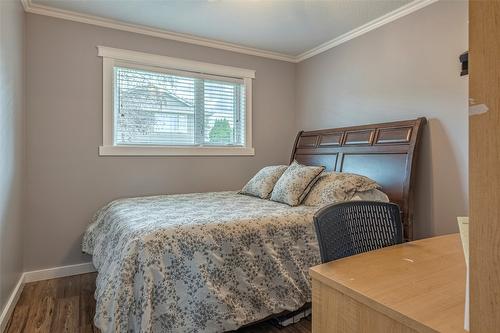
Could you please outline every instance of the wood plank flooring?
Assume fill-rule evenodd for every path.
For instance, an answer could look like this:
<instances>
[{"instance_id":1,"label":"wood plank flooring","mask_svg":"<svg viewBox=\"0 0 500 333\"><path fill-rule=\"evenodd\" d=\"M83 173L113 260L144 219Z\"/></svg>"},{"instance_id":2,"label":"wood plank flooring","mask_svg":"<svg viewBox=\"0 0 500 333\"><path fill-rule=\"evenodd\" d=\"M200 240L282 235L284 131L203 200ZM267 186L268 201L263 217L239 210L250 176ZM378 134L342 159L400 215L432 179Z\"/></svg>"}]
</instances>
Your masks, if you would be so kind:
<instances>
[{"instance_id":1,"label":"wood plank flooring","mask_svg":"<svg viewBox=\"0 0 500 333\"><path fill-rule=\"evenodd\" d=\"M92 325L95 308L95 301L93 296L95 288L96 273L92 273L42 281L26 284L4 333L57 333L61 332L76 333L96 333L100 331ZM269 321L240 329L235 333L311 333L311 323L309 319L304 319L299 322L284 328L275 327Z\"/></svg>"}]
</instances>

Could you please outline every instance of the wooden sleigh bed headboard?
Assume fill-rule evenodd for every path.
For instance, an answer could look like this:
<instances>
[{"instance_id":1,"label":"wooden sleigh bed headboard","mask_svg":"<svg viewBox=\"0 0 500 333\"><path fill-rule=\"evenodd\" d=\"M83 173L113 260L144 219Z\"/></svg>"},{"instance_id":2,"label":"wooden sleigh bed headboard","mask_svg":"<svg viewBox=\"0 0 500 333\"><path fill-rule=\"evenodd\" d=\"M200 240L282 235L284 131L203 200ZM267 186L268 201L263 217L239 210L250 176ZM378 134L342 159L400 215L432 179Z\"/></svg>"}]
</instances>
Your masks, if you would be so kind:
<instances>
[{"instance_id":1,"label":"wooden sleigh bed headboard","mask_svg":"<svg viewBox=\"0 0 500 333\"><path fill-rule=\"evenodd\" d=\"M405 240L413 240L413 203L416 161L422 128L426 121L425 117L413 120L320 130L299 132L296 138L290 161L296 160L300 163L307 165L324 165L327 171L348 172L364 175L376 181L391 200L399 205L401 209Z\"/></svg>"}]
</instances>

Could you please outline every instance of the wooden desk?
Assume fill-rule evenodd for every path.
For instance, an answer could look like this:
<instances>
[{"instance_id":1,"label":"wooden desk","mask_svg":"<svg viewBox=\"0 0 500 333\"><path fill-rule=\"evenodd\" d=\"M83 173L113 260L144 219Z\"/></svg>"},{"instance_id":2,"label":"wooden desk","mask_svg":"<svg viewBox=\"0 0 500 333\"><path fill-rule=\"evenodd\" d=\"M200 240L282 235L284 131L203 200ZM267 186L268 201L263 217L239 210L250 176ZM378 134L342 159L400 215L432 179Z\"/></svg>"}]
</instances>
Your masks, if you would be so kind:
<instances>
[{"instance_id":1,"label":"wooden desk","mask_svg":"<svg viewBox=\"0 0 500 333\"><path fill-rule=\"evenodd\" d=\"M368 333L405 332L463 332L466 267L459 234L453 234L406 243L338 260L310 268L313 285L313 312L312 321L313 333L333 333L342 332L349 333L364 332Z\"/></svg>"}]
</instances>

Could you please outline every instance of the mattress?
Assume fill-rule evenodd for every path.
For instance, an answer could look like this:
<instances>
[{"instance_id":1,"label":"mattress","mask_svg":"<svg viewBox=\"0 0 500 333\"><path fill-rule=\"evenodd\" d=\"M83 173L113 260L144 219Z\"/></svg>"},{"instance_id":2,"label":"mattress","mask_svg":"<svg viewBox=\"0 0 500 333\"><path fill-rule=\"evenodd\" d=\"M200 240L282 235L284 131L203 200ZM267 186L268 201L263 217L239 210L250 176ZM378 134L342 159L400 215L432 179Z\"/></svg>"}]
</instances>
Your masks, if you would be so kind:
<instances>
[{"instance_id":1,"label":"mattress","mask_svg":"<svg viewBox=\"0 0 500 333\"><path fill-rule=\"evenodd\" d=\"M299 206L293 207L276 202L230 192L212 192L177 195L167 195L122 199L111 202L96 213L83 237L82 250L93 256L93 262L99 273L96 282L96 314L93 323L104 332L221 332L231 330L286 310L292 311L311 301L311 285L308 268L321 263L313 222L313 215L320 207ZM389 201L386 195L378 189L356 193L352 200Z\"/></svg>"},{"instance_id":2,"label":"mattress","mask_svg":"<svg viewBox=\"0 0 500 333\"><path fill-rule=\"evenodd\" d=\"M296 207L231 192L213 192L181 195L169 195L122 199L111 202L97 212L84 236L82 249L93 256L93 262L99 273L96 282L96 308L95 325L104 332L220 332L231 330L285 310L295 310L311 300L311 285L308 268L321 263L312 217L319 207L300 206Z\"/></svg>"}]
</instances>

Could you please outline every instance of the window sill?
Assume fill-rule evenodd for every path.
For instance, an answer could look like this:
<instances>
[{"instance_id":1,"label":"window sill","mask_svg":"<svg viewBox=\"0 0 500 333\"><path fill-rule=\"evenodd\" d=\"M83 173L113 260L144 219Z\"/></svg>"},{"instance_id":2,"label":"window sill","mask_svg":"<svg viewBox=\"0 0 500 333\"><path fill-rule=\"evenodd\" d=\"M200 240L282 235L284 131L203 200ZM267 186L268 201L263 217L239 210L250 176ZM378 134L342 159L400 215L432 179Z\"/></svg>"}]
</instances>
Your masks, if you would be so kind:
<instances>
[{"instance_id":1,"label":"window sill","mask_svg":"<svg viewBox=\"0 0 500 333\"><path fill-rule=\"evenodd\" d=\"M99 156L254 156L255 154L254 148L242 147L174 147L152 146L151 147L145 146L99 146Z\"/></svg>"}]
</instances>

